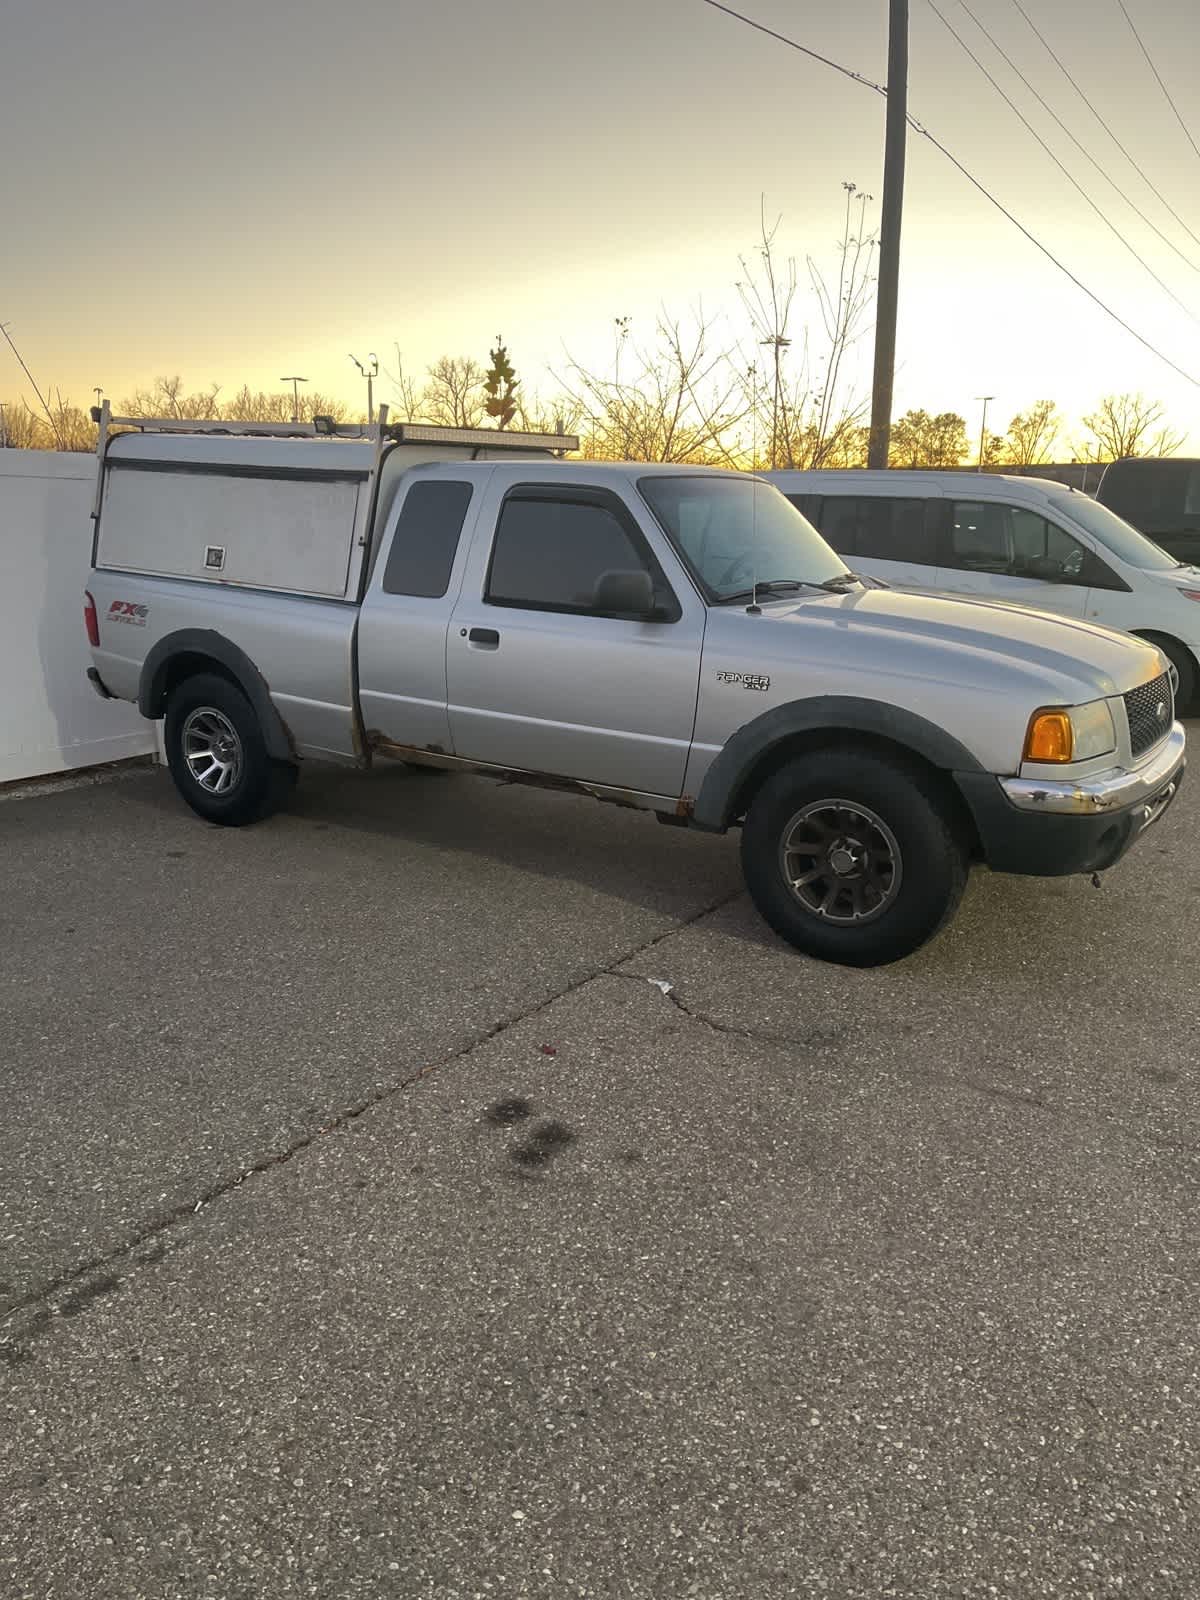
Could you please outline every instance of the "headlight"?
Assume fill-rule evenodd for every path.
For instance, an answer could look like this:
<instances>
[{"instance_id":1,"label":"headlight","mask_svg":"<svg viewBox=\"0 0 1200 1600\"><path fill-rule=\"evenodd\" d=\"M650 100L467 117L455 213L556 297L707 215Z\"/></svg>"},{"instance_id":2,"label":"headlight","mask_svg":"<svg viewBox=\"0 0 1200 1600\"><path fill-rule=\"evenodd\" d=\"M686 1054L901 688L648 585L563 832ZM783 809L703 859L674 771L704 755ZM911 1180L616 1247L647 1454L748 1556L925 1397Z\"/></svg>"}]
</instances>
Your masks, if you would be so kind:
<instances>
[{"instance_id":1,"label":"headlight","mask_svg":"<svg viewBox=\"0 0 1200 1600\"><path fill-rule=\"evenodd\" d=\"M1022 760L1029 762L1059 764L1086 760L1116 750L1115 730L1110 708L1104 699L1076 707L1040 709L1030 719Z\"/></svg>"}]
</instances>

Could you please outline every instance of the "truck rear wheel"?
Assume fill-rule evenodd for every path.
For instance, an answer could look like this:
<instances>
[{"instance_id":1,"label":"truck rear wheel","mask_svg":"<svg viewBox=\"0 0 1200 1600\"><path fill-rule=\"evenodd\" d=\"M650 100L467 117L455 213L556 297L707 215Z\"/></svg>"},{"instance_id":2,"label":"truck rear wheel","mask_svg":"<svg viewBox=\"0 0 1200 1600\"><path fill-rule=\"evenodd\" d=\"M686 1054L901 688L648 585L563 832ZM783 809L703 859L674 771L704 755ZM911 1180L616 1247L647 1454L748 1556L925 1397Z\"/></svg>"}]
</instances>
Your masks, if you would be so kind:
<instances>
[{"instance_id":1,"label":"truck rear wheel","mask_svg":"<svg viewBox=\"0 0 1200 1600\"><path fill-rule=\"evenodd\" d=\"M216 675L202 674L187 679L170 694L165 717L165 742L169 767L180 795L197 814L216 825L239 826L265 819L284 804L295 782L296 766L270 759L256 714L248 700L233 683Z\"/></svg>"},{"instance_id":2,"label":"truck rear wheel","mask_svg":"<svg viewBox=\"0 0 1200 1600\"><path fill-rule=\"evenodd\" d=\"M781 937L811 957L857 967L882 965L907 956L935 935L956 909L966 881L969 854L933 784L919 774L873 754L829 750L793 761L772 775L753 798L742 831L742 864L747 886L760 914Z\"/></svg>"}]
</instances>

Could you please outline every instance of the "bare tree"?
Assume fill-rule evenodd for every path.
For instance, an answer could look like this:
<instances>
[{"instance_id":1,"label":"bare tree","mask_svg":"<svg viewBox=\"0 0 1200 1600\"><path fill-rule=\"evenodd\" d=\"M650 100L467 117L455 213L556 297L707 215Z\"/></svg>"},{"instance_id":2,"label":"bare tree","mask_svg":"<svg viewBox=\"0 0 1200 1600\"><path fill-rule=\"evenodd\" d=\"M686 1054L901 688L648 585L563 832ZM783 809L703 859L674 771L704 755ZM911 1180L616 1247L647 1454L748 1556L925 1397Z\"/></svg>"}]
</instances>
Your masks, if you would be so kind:
<instances>
[{"instance_id":1,"label":"bare tree","mask_svg":"<svg viewBox=\"0 0 1200 1600\"><path fill-rule=\"evenodd\" d=\"M422 419L435 424L464 428L476 428L483 424L486 414L485 371L473 358L442 356L428 370L428 382L419 400Z\"/></svg>"},{"instance_id":2,"label":"bare tree","mask_svg":"<svg viewBox=\"0 0 1200 1600\"><path fill-rule=\"evenodd\" d=\"M766 416L769 437L768 466L793 465L784 443L789 437L789 407L784 382L784 353L792 344L788 329L797 287L796 259L790 256L782 267L776 264L773 245L782 219L778 217L768 229L764 200L760 198L760 243L756 250L760 264L758 270L749 266L745 257L739 257L744 279L735 284L749 318L756 345L768 351L765 389L767 393ZM760 418L759 393L759 365L757 359L746 368L751 380L752 415L756 426Z\"/></svg>"},{"instance_id":3,"label":"bare tree","mask_svg":"<svg viewBox=\"0 0 1200 1600\"><path fill-rule=\"evenodd\" d=\"M916 409L907 412L892 425L889 465L895 468L950 468L960 464L968 452L965 420L960 415L950 412L933 415L924 410Z\"/></svg>"},{"instance_id":4,"label":"bare tree","mask_svg":"<svg viewBox=\"0 0 1200 1600\"><path fill-rule=\"evenodd\" d=\"M1085 443L1086 459L1113 460L1136 455L1167 456L1177 452L1186 434L1174 432L1165 426L1158 428L1165 415L1165 407L1159 402L1148 402L1140 393L1104 396L1096 413L1085 416L1083 421L1091 436Z\"/></svg>"},{"instance_id":5,"label":"bare tree","mask_svg":"<svg viewBox=\"0 0 1200 1600\"><path fill-rule=\"evenodd\" d=\"M871 262L877 239L866 230L865 211L871 197L845 181L845 203L836 281L829 279L812 255L806 256L806 270L819 317L819 334L806 326L797 347L789 331L798 282L794 259L780 269L773 258L778 222L768 230L764 220L758 253L761 265L754 270L740 257L744 276L738 287L757 344L769 350L765 373L756 358L742 363L752 423L748 464L759 467L758 439L767 439L766 467L816 467L856 464L860 455L861 430L868 404L846 393L844 382L846 357L865 330L872 298ZM789 357L794 371L787 375Z\"/></svg>"},{"instance_id":6,"label":"bare tree","mask_svg":"<svg viewBox=\"0 0 1200 1600\"><path fill-rule=\"evenodd\" d=\"M24 400L3 401L5 442L10 449L53 449L58 446L44 418L33 412Z\"/></svg>"},{"instance_id":7,"label":"bare tree","mask_svg":"<svg viewBox=\"0 0 1200 1600\"><path fill-rule=\"evenodd\" d=\"M991 434L984 439L980 465L984 470L997 468L1003 465L1007 443L1005 436L996 434Z\"/></svg>"},{"instance_id":8,"label":"bare tree","mask_svg":"<svg viewBox=\"0 0 1200 1600\"><path fill-rule=\"evenodd\" d=\"M425 420L422 409L422 397L412 377L406 372L398 341L394 346L396 354L396 370L394 375L387 367L382 367L385 376L392 385L390 408L395 420L411 422Z\"/></svg>"},{"instance_id":9,"label":"bare tree","mask_svg":"<svg viewBox=\"0 0 1200 1600\"><path fill-rule=\"evenodd\" d=\"M1009 426L1007 436L1007 455L1009 463L1020 466L1029 466L1043 463L1052 459L1052 449L1062 429L1062 419L1054 401L1045 399L1036 402L1025 412L1014 416Z\"/></svg>"},{"instance_id":10,"label":"bare tree","mask_svg":"<svg viewBox=\"0 0 1200 1600\"><path fill-rule=\"evenodd\" d=\"M689 332L664 312L648 345L637 345L623 329L618 335L618 354L611 379L572 360L562 384L568 406L577 413L586 458L736 465L734 431L746 415L742 382L729 348L714 345L714 325L699 313Z\"/></svg>"},{"instance_id":11,"label":"bare tree","mask_svg":"<svg viewBox=\"0 0 1200 1600\"><path fill-rule=\"evenodd\" d=\"M340 401L318 391L307 391L299 397L298 412L292 395L284 391L253 391L245 384L219 407L220 420L289 423L296 414L300 422L310 423L318 415L332 416L335 421L342 422L349 420L348 408Z\"/></svg>"},{"instance_id":12,"label":"bare tree","mask_svg":"<svg viewBox=\"0 0 1200 1600\"><path fill-rule=\"evenodd\" d=\"M96 448L97 429L88 412L64 398L60 390L52 390L48 396L39 396L45 408L44 414L39 414L24 400L4 402L4 440L9 448L72 452L90 452Z\"/></svg>"},{"instance_id":13,"label":"bare tree","mask_svg":"<svg viewBox=\"0 0 1200 1600\"><path fill-rule=\"evenodd\" d=\"M150 389L139 390L121 402L121 412L128 416L145 418L158 417L199 420L218 420L221 409L217 398L220 386L214 383L206 390L186 393L180 375L158 376Z\"/></svg>"}]
</instances>

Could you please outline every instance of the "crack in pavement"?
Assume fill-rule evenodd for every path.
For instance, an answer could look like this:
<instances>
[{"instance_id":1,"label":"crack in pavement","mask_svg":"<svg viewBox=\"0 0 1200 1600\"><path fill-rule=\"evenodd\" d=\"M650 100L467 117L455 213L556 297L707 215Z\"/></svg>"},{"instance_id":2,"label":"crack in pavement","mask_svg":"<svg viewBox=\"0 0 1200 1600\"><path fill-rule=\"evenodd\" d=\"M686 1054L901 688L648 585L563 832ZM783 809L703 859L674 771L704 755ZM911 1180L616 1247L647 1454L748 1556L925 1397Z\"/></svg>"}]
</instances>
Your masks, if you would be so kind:
<instances>
[{"instance_id":1,"label":"crack in pavement","mask_svg":"<svg viewBox=\"0 0 1200 1600\"><path fill-rule=\"evenodd\" d=\"M726 1022L693 1008L681 997L677 984L636 973L614 971L604 975L626 982L656 988L673 1007L690 1021L715 1033L761 1044L845 1054L853 1048L857 1036L844 1026L816 1027L798 1035L756 1029ZM915 1066L899 1068L909 1079L975 1095L986 1099L1044 1113L1075 1125L1098 1123L1113 1130L1111 1119L1085 1116L1047 1100L1040 1092ZM1139 1135L1128 1126L1117 1126L1118 1135L1157 1152L1185 1155L1200 1154L1200 1144L1147 1133ZM871 1028L866 1032L885 1033L883 1028Z\"/></svg>"},{"instance_id":2,"label":"crack in pavement","mask_svg":"<svg viewBox=\"0 0 1200 1600\"><path fill-rule=\"evenodd\" d=\"M847 1030L841 1027L814 1028L800 1035L779 1034L752 1029L724 1022L710 1015L693 1009L680 996L676 985L663 988L663 981L645 977L641 975L615 971L606 975L628 982L655 987L679 1011L690 1020L721 1034L745 1039L754 1042L810 1048L814 1046L837 1046L846 1042Z\"/></svg>"},{"instance_id":3,"label":"crack in pavement","mask_svg":"<svg viewBox=\"0 0 1200 1600\"><path fill-rule=\"evenodd\" d=\"M323 1125L297 1137L289 1145L261 1157L148 1222L124 1242L69 1269L20 1297L0 1314L0 1364L18 1365L24 1353L19 1341L23 1328L17 1326L8 1336L3 1333L23 1313L101 1272L107 1281L117 1264L148 1265L166 1253L164 1248L140 1258L138 1252L151 1241L186 1224L189 1218L259 1176L286 1164L322 1137L347 1127L375 1107L400 1094L444 1068L467 1057L486 1044L600 978L618 974L614 971L741 897L741 887L674 923L643 943L618 954L609 962L590 970L520 1012L499 1019L467 1041L397 1081L344 1108ZM49 1325L52 1315L43 1311L30 1319L39 1334Z\"/></svg>"}]
</instances>

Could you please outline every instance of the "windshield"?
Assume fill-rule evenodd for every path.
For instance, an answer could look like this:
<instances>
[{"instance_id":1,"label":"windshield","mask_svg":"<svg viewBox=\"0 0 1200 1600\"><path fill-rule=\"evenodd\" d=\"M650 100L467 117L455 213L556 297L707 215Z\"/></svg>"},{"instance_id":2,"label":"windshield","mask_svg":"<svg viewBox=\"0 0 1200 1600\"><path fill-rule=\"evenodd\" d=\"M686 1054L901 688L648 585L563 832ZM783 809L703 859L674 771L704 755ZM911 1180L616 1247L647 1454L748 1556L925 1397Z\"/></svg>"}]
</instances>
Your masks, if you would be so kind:
<instances>
[{"instance_id":1,"label":"windshield","mask_svg":"<svg viewBox=\"0 0 1200 1600\"><path fill-rule=\"evenodd\" d=\"M1096 538L1115 555L1130 566L1144 570L1168 570L1178 566L1178 561L1109 509L1080 493L1073 493L1058 502L1073 520Z\"/></svg>"},{"instance_id":2,"label":"windshield","mask_svg":"<svg viewBox=\"0 0 1200 1600\"><path fill-rule=\"evenodd\" d=\"M748 591L754 583L765 584L787 579L816 584L846 576L848 569L817 532L774 486L756 479L694 473L683 475L649 475L638 480L640 493L711 601Z\"/></svg>"}]
</instances>

